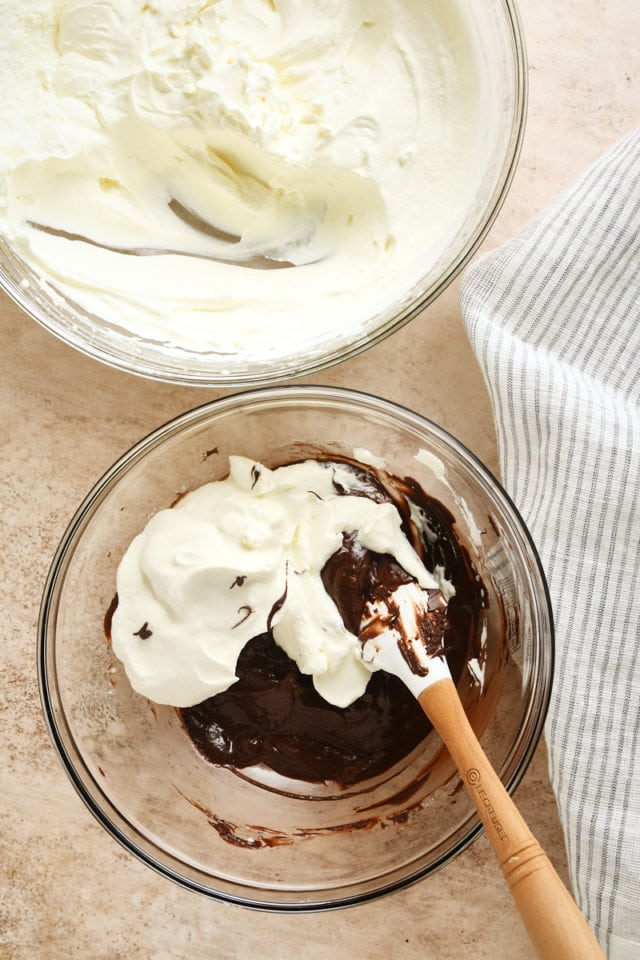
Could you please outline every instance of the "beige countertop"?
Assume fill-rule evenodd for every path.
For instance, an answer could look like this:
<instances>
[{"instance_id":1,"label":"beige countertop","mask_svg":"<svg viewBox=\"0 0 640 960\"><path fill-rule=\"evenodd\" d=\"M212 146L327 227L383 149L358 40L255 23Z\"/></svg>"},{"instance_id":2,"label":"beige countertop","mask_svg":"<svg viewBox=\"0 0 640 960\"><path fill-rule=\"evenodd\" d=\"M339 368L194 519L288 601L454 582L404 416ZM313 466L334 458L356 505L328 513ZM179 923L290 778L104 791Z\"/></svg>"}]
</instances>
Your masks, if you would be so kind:
<instances>
[{"instance_id":1,"label":"beige countertop","mask_svg":"<svg viewBox=\"0 0 640 960\"><path fill-rule=\"evenodd\" d=\"M38 327L4 296L0 297L1 358L0 389L3 454L0 470L0 495L3 515L2 638L0 653L0 960L187 958L302 957L306 960L353 958L527 958L533 955L485 838L434 877L383 900L331 914L292 916L260 914L213 902L171 884L125 853L98 825L76 795L50 743L41 715L36 672L36 626L42 587L53 552L75 508L102 472L136 440L170 417L220 394L212 391L174 387L134 378L82 357ZM521 161L510 194L484 246L491 249L512 236L588 164L638 122L640 62L640 8L635 0L520 0L529 59L530 102L528 124ZM312 381L378 392L434 419L466 443L492 470L498 468L490 406L484 385L458 316L458 281L416 320L368 353L314 377ZM563 844L541 745L515 799L559 871L565 871Z\"/></svg>"}]
</instances>

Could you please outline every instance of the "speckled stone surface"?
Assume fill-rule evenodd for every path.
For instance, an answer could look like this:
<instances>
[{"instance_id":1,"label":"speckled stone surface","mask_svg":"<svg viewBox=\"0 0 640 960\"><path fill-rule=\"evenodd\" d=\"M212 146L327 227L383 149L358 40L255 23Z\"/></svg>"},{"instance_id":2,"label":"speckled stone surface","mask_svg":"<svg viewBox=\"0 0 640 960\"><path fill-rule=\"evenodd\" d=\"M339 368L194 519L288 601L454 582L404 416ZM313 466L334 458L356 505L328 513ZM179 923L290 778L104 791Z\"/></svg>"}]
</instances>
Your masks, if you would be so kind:
<instances>
[{"instance_id":1,"label":"speckled stone surface","mask_svg":"<svg viewBox=\"0 0 640 960\"><path fill-rule=\"evenodd\" d=\"M246 957L351 960L355 958L528 958L533 955L485 838L438 875L384 900L331 914L296 916L256 914L213 902L180 889L140 864L108 837L76 796L49 741L40 710L35 661L36 623L43 584L52 555L74 509L103 471L138 438L170 417L219 394L141 381L95 363L56 341L1 296L0 402L2 451L0 485L3 531L1 587L3 635L0 645L0 960L183 958L229 960ZM529 118L521 161L510 194L484 246L489 249L508 239L607 147L624 135L638 120L640 61L640 8L634 0L521 1L521 10L528 47L530 91ZM459 320L456 282L437 302L403 330L365 354L312 380L378 392L428 415L455 434L495 471L497 464L491 412L481 376ZM565 871L563 845L541 745L515 799L561 874Z\"/></svg>"}]
</instances>

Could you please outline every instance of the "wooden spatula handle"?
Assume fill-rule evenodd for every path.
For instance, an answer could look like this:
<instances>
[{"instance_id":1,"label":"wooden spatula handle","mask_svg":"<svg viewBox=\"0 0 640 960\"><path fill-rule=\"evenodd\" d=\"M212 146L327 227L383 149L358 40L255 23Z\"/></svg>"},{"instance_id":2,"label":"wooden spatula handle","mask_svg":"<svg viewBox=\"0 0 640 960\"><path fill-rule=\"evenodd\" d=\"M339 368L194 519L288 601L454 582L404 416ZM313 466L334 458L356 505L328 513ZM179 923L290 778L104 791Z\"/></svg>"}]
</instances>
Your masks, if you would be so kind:
<instances>
[{"instance_id":1,"label":"wooden spatula handle","mask_svg":"<svg viewBox=\"0 0 640 960\"><path fill-rule=\"evenodd\" d=\"M450 752L481 819L536 952L544 960L602 960L604 955L594 935L574 900L525 822L482 749L470 725L452 680L444 679L434 683L419 695L419 702Z\"/></svg>"}]
</instances>

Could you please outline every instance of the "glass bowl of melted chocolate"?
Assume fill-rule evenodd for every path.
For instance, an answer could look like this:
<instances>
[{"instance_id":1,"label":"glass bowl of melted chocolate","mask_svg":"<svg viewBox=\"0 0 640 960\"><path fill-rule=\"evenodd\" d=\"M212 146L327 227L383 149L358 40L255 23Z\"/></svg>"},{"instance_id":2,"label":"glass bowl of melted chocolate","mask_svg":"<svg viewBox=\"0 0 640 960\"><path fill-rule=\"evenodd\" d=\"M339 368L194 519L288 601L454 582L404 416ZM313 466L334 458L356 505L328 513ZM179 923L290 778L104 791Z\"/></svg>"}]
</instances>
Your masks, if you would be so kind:
<instances>
[{"instance_id":1,"label":"glass bowl of melted chocolate","mask_svg":"<svg viewBox=\"0 0 640 960\"><path fill-rule=\"evenodd\" d=\"M215 400L166 423L127 452L90 491L65 533L50 569L41 607L38 662L43 707L51 738L80 797L110 834L144 863L185 887L219 900L265 910L304 912L356 904L425 878L465 850L482 830L448 754L405 685L382 670L365 676L348 652L357 640L367 600L416 579L447 604L434 603L433 622L469 719L508 790L514 790L528 767L544 726L553 670L553 625L547 589L534 544L501 484L461 443L426 418L372 395L332 387L292 386L256 390ZM290 520L302 502L305 520ZM254 560L269 556L269 574Z\"/></svg>"}]
</instances>

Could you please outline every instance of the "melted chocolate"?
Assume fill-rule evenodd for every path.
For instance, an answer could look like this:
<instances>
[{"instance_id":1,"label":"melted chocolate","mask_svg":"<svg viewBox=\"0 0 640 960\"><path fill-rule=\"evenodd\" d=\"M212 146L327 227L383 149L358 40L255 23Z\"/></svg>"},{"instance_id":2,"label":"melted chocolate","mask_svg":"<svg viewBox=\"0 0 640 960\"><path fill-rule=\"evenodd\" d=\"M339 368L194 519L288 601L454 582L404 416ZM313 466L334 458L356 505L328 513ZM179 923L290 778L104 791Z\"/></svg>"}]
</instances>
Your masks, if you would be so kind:
<instances>
[{"instance_id":1,"label":"melted chocolate","mask_svg":"<svg viewBox=\"0 0 640 960\"><path fill-rule=\"evenodd\" d=\"M275 644L270 631L247 643L237 663L238 681L226 691L195 706L180 710L183 724L198 751L209 761L235 769L262 763L284 776L310 781L334 781L345 787L386 771L416 748L431 728L417 702L400 680L381 671L372 675L365 694L346 709L330 705L314 689L311 677L302 675L293 661ZM367 471L367 495L376 500L392 498L403 517L405 531L430 569L440 564L457 588L445 615L438 609L432 613L439 638L442 634L442 619L446 616L445 640L448 662L455 682L468 658L474 655L479 632L479 616L484 603L484 592L467 553L456 540L454 519L444 506L426 495L413 479L394 480L395 491L388 491ZM412 578L390 557L364 551L354 533L345 532L342 547L328 560L322 574L324 586L335 602L348 629L358 634L366 599L385 595ZM405 494L422 510L430 526L429 537L419 538L410 522Z\"/></svg>"},{"instance_id":2,"label":"melted chocolate","mask_svg":"<svg viewBox=\"0 0 640 960\"><path fill-rule=\"evenodd\" d=\"M250 640L241 653L236 670L239 680L228 690L193 707L180 710L184 725L198 750L211 762L235 768L262 763L284 776L310 781L334 780L346 786L386 770L420 743L430 728L417 702L398 679L380 672L373 675L363 696L347 708L338 708L325 701L314 689L311 677L301 674L294 663L275 643L269 633Z\"/></svg>"}]
</instances>

